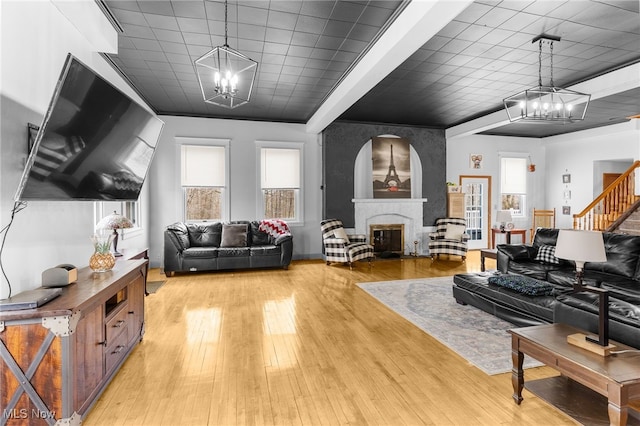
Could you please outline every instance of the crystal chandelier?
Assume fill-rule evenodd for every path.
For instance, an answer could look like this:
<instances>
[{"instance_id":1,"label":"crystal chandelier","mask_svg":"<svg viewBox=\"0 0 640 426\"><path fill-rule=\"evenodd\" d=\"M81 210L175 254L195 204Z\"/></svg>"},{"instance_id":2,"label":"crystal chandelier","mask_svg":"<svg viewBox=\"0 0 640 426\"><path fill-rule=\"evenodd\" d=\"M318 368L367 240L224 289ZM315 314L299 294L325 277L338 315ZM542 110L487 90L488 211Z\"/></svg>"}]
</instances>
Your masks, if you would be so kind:
<instances>
[{"instance_id":1,"label":"crystal chandelier","mask_svg":"<svg viewBox=\"0 0 640 426\"><path fill-rule=\"evenodd\" d=\"M553 41L560 41L560 37L552 36L543 34L533 39L532 43L539 42L539 63L538 86L514 95L503 100L510 122L551 122L565 124L584 120L591 95L554 86L553 73ZM550 86L542 86L542 47L545 40L550 45Z\"/></svg>"},{"instance_id":2,"label":"crystal chandelier","mask_svg":"<svg viewBox=\"0 0 640 426\"><path fill-rule=\"evenodd\" d=\"M216 47L195 61L196 69L201 90L205 102L231 109L249 102L255 79L258 63L245 55L229 47L228 42L227 1L225 0L225 45Z\"/></svg>"}]
</instances>

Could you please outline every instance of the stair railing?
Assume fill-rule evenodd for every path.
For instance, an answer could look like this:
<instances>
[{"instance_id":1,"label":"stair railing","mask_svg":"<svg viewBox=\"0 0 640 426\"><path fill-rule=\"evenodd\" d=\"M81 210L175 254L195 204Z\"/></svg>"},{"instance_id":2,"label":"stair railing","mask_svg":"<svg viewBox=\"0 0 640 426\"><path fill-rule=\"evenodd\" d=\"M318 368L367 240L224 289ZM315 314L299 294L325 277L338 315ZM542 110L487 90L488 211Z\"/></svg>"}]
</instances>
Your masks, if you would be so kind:
<instances>
[{"instance_id":1,"label":"stair railing","mask_svg":"<svg viewBox=\"0 0 640 426\"><path fill-rule=\"evenodd\" d=\"M613 182L595 199L582 212L573 215L573 229L605 231L627 210L637 201L640 197L635 195L635 171L640 165L640 161L635 161L632 166Z\"/></svg>"}]
</instances>

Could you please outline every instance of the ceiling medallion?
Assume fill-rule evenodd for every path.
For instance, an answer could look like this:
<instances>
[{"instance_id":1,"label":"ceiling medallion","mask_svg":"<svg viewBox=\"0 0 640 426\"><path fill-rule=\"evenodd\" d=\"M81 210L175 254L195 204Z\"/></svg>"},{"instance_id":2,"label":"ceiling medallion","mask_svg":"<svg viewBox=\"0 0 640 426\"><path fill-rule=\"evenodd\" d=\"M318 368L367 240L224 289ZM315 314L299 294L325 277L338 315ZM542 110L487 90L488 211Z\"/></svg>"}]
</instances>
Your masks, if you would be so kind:
<instances>
[{"instance_id":1,"label":"ceiling medallion","mask_svg":"<svg viewBox=\"0 0 640 426\"><path fill-rule=\"evenodd\" d=\"M539 42L539 59L538 86L524 91L504 99L504 106L511 122L548 122L566 124L584 120L591 95L554 86L553 75L553 41L560 41L560 37L542 34L533 39L532 43ZM543 44L549 44L550 54L550 86L542 86L542 52Z\"/></svg>"},{"instance_id":2,"label":"ceiling medallion","mask_svg":"<svg viewBox=\"0 0 640 426\"><path fill-rule=\"evenodd\" d=\"M201 90L205 102L231 109L240 106L249 102L255 79L258 63L245 55L229 47L227 40L228 25L227 16L227 1L225 0L225 45L216 47L195 61L196 69Z\"/></svg>"}]
</instances>

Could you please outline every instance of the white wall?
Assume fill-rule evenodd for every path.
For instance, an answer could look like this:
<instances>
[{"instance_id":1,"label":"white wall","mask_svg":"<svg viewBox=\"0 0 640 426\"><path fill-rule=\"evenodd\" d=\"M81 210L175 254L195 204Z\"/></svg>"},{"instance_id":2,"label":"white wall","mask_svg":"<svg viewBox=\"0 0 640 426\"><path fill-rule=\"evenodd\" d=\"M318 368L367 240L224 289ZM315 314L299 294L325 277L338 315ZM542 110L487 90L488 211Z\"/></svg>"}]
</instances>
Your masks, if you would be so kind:
<instances>
[{"instance_id":1,"label":"white wall","mask_svg":"<svg viewBox=\"0 0 640 426\"><path fill-rule=\"evenodd\" d=\"M71 53L137 101L142 102L110 66L96 53L97 49L111 51L116 47L117 35L93 1L59 3L47 1L13 1L1 0L0 5L0 172L0 223L3 227L9 222L15 194L27 154L26 130L28 121L39 125L45 113L67 54ZM90 202L30 202L27 208L15 216L15 221L8 233L2 258L5 270L13 288L13 294L40 286L42 271L61 263L70 263L80 266L86 266L93 249L89 239L94 227L94 204ZM147 234L143 232L136 237L123 239L118 247L146 246ZM0 299L8 296L8 288L2 276L0 288Z\"/></svg>"},{"instance_id":2,"label":"white wall","mask_svg":"<svg viewBox=\"0 0 640 426\"><path fill-rule=\"evenodd\" d=\"M594 163L600 161L610 161L624 159L631 159L636 160L640 158L640 120L632 120L628 122L569 134L545 138L547 165L547 175L546 196L550 206L558 208L556 226L560 228L572 228L572 215L581 212L594 198ZM571 184L562 184L562 174L571 174ZM571 209L571 215L562 215L562 205L569 205ZM562 199L565 188L571 190L571 200Z\"/></svg>"},{"instance_id":3,"label":"white wall","mask_svg":"<svg viewBox=\"0 0 640 426\"><path fill-rule=\"evenodd\" d=\"M640 158L640 120L632 120L625 123L541 139L474 135L447 140L447 181L458 182L459 175L492 175L492 203L493 215L498 208L499 197L499 152L514 152L529 153L536 166L536 171L527 175L532 178L529 182L529 215L532 208L556 209L556 226L560 228L572 228L572 215L581 212L594 198L594 187L601 184L601 172L606 171L619 171L619 163L627 164ZM471 153L483 155L482 169L476 170L469 167L469 157ZM530 229L532 219L528 216L525 220L514 221L516 227ZM571 183L565 185L562 181L562 174L571 174ZM565 204L571 207L570 215L562 215L562 208ZM571 200L564 200L564 190L571 190Z\"/></svg>"},{"instance_id":4,"label":"white wall","mask_svg":"<svg viewBox=\"0 0 640 426\"><path fill-rule=\"evenodd\" d=\"M540 209L552 207L545 198L545 150L542 142L538 139L512 137L477 135L471 135L447 140L447 151L446 155L447 171L447 181L458 183L460 175L471 175L492 176L491 201L491 217L495 219L497 210L500 210L500 154L514 154L531 156L531 160L536 166L536 171L527 175L528 180L527 213L526 218L514 218L514 224L516 228L527 229L531 228L531 211L534 207ZM483 155L481 169L475 169L470 166L470 157L473 154Z\"/></svg>"},{"instance_id":5,"label":"white wall","mask_svg":"<svg viewBox=\"0 0 640 426\"><path fill-rule=\"evenodd\" d=\"M226 139L230 139L230 178L230 220L260 220L257 216L257 190L259 183L256 149L256 141L300 142L304 144L304 174L303 178L304 216L304 224L292 226L292 232L294 239L294 258L320 257L321 247L319 224L321 219L321 150L320 139L318 135L306 133L304 124L293 124L166 116L160 116L166 124L154 158L149 177L151 205L150 230L150 258L152 267L161 267L163 258L164 230L167 225L183 220L182 201L182 194L180 186L180 154L175 138L180 137Z\"/></svg>"}]
</instances>

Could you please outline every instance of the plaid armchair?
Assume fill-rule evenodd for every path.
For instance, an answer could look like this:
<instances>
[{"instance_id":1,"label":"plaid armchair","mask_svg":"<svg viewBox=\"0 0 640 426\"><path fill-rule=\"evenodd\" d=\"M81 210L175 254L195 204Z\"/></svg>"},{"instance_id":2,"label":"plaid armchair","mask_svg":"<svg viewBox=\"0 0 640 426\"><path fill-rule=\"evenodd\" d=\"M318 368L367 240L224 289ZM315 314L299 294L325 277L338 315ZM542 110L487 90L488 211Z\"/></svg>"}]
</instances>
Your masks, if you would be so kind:
<instances>
[{"instance_id":1,"label":"plaid armchair","mask_svg":"<svg viewBox=\"0 0 640 426\"><path fill-rule=\"evenodd\" d=\"M321 221L321 228L323 244L323 256L328 266L332 262L348 263L352 270L354 262L361 259L368 259L369 264L374 257L373 246L366 243L366 236L361 234L347 235L342 222L336 219L328 219Z\"/></svg>"},{"instance_id":2,"label":"plaid armchair","mask_svg":"<svg viewBox=\"0 0 640 426\"><path fill-rule=\"evenodd\" d=\"M466 220L463 218L442 218L436 220L436 232L430 233L429 249L429 253L432 260L441 254L458 255L462 257L462 261L465 261L468 249L467 244L469 237L466 233Z\"/></svg>"}]
</instances>

